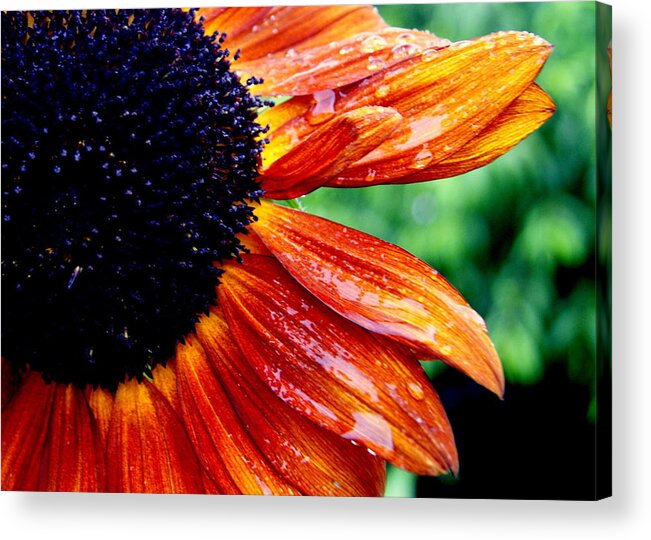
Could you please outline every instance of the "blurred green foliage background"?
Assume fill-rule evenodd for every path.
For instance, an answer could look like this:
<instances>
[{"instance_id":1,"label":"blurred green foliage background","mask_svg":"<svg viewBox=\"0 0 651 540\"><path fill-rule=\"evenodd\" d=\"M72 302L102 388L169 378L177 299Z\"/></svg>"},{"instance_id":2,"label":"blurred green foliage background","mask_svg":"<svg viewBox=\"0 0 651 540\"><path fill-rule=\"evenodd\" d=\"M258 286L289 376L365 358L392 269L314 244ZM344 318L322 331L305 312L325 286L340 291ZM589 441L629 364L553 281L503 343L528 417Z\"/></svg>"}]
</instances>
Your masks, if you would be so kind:
<instances>
[{"instance_id":1,"label":"blurred green foliage background","mask_svg":"<svg viewBox=\"0 0 651 540\"><path fill-rule=\"evenodd\" d=\"M483 168L455 178L404 186L382 186L360 189L320 189L302 199L304 209L375 235L402 246L442 272L484 318L504 366L507 380L506 401L512 385L527 386L538 384L552 365L559 365L569 381L590 388L593 403L585 408L584 421L592 423L596 420L594 392L596 334L595 259L596 164L595 151L595 114L605 115L605 95L599 95L599 107L595 106L597 95L595 61L601 66L601 87L609 88L606 50L595 52L595 4L591 2L553 2L545 3L492 3L380 6L381 15L393 26L424 29L454 41L468 39L499 30L525 30L538 34L554 45L554 51L537 80L557 103L557 112L544 126L503 157ZM408 473L391 468L386 495L414 496L417 479ZM440 364L427 364L435 386Z\"/></svg>"}]
</instances>

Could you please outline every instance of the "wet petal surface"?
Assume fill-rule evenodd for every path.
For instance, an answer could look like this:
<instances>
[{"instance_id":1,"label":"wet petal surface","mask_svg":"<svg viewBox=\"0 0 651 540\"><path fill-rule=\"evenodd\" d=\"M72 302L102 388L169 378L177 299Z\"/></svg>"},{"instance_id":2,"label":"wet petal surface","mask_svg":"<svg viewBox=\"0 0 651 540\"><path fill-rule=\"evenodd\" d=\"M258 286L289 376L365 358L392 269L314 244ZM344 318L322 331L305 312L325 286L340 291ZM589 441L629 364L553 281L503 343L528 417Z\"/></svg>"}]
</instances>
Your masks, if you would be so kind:
<instances>
[{"instance_id":1,"label":"wet petal surface","mask_svg":"<svg viewBox=\"0 0 651 540\"><path fill-rule=\"evenodd\" d=\"M348 38L330 42L324 45L300 51L290 49L249 62L237 63L237 70L251 76L264 72L264 83L255 87L255 92L262 95L305 95L329 89L336 89L360 80L373 74L379 69L386 68L426 49L441 49L449 46L450 42L426 32L413 31L397 28L386 28L373 32L364 32Z\"/></svg>"},{"instance_id":2,"label":"wet petal surface","mask_svg":"<svg viewBox=\"0 0 651 540\"><path fill-rule=\"evenodd\" d=\"M426 358L440 359L460 370L500 396L503 392L504 380L501 364L489 337L483 320L439 273L403 249L361 232L312 215L264 202L256 212L260 219L252 227L268 248L298 282L338 313L369 330L385 335L413 347Z\"/></svg>"},{"instance_id":3,"label":"wet petal surface","mask_svg":"<svg viewBox=\"0 0 651 540\"><path fill-rule=\"evenodd\" d=\"M267 461L250 437L233 408L229 399L211 367L202 346L195 337L189 336L185 345L178 346L177 354L179 390L184 419L197 454L208 475L222 493L230 493L295 495L300 493L279 475Z\"/></svg>"},{"instance_id":4,"label":"wet petal surface","mask_svg":"<svg viewBox=\"0 0 651 540\"><path fill-rule=\"evenodd\" d=\"M359 6L294 6L223 8L198 10L197 16L205 16L205 27L208 34L216 31L228 33L226 45L233 50L239 48L242 52L242 61L249 61L292 48L299 50L328 43L338 39L343 39L361 32L373 31L387 26L373 7ZM263 69L257 76L266 77ZM263 68L270 63L262 63Z\"/></svg>"},{"instance_id":5,"label":"wet petal surface","mask_svg":"<svg viewBox=\"0 0 651 540\"><path fill-rule=\"evenodd\" d=\"M334 115L341 114L363 106L394 107L405 119L391 137L327 184L332 186L349 187L401 182L401 178L423 174L467 145L471 148L476 138L485 147L487 140L480 136L533 82L551 51L551 46L541 38L525 32L500 32L465 42L460 42L440 50L428 49L391 66L357 83L332 91L328 104ZM303 97L290 100L262 115L259 121L271 125L271 147L302 138L313 131L316 113L320 107L321 92L317 92L311 98ZM487 141L504 149L502 134ZM434 173L427 173L427 179L435 178ZM472 155L475 149L464 150ZM490 148L493 154L499 148Z\"/></svg>"},{"instance_id":6,"label":"wet petal surface","mask_svg":"<svg viewBox=\"0 0 651 540\"><path fill-rule=\"evenodd\" d=\"M317 188L375 148L390 136L401 121L401 116L393 109L381 107L363 107L350 112L340 115L325 123L307 137L299 141L291 148L284 148L284 154L262 171L260 178L266 197L277 199L288 199L303 195ZM306 159L306 156L318 156L318 160ZM328 114L324 109L323 114Z\"/></svg>"},{"instance_id":7,"label":"wet petal surface","mask_svg":"<svg viewBox=\"0 0 651 540\"><path fill-rule=\"evenodd\" d=\"M388 461L420 474L440 474L457 468L457 456L451 429L440 401L417 362L378 342L370 333L336 314L301 287L273 258L259 255L244 255L242 265L228 263L218 290L218 298L236 342L257 374L280 399L308 418L345 438L362 444Z\"/></svg>"},{"instance_id":8,"label":"wet petal surface","mask_svg":"<svg viewBox=\"0 0 651 540\"><path fill-rule=\"evenodd\" d=\"M197 333L213 369L217 373L236 411L260 450L279 472L304 494L332 496L381 496L384 490L385 473L383 460L370 454L362 447L354 445L333 433L318 426L294 410L277 397L258 376L236 346L223 316L218 308L214 308L209 317L203 317L197 328Z\"/></svg>"}]
</instances>

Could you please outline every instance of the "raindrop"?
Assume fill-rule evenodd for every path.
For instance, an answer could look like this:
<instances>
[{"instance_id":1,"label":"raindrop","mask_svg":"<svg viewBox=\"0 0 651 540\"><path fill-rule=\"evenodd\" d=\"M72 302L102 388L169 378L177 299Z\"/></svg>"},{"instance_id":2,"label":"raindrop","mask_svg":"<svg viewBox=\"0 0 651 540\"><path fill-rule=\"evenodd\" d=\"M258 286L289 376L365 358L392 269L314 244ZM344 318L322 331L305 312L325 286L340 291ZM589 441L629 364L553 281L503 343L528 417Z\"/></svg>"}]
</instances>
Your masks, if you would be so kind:
<instances>
[{"instance_id":1,"label":"raindrop","mask_svg":"<svg viewBox=\"0 0 651 540\"><path fill-rule=\"evenodd\" d=\"M385 39L380 36L374 34L367 37L362 41L360 49L362 53L372 53L376 51L380 50L386 47L387 43Z\"/></svg>"},{"instance_id":2,"label":"raindrop","mask_svg":"<svg viewBox=\"0 0 651 540\"><path fill-rule=\"evenodd\" d=\"M308 122L311 124L317 124L327 120L334 114L335 110L336 93L332 90L328 89L322 91L314 92L313 97L315 102L309 113Z\"/></svg>"},{"instance_id":3,"label":"raindrop","mask_svg":"<svg viewBox=\"0 0 651 540\"><path fill-rule=\"evenodd\" d=\"M424 392L423 388L421 384L416 382L412 382L407 385L407 389L410 395L415 399L421 401L424 397Z\"/></svg>"},{"instance_id":4,"label":"raindrop","mask_svg":"<svg viewBox=\"0 0 651 540\"><path fill-rule=\"evenodd\" d=\"M433 156L431 152L424 146L416 155L413 161L408 167L414 169L423 169L427 167L432 160Z\"/></svg>"},{"instance_id":5,"label":"raindrop","mask_svg":"<svg viewBox=\"0 0 651 540\"><path fill-rule=\"evenodd\" d=\"M420 52L421 48L417 45L409 43L405 43L393 47L391 52L394 59L403 59L414 55Z\"/></svg>"},{"instance_id":6,"label":"raindrop","mask_svg":"<svg viewBox=\"0 0 651 540\"><path fill-rule=\"evenodd\" d=\"M400 34L396 37L396 41L398 44L402 44L411 42L415 41L415 37L413 34L409 33L404 33Z\"/></svg>"},{"instance_id":7,"label":"raindrop","mask_svg":"<svg viewBox=\"0 0 651 540\"><path fill-rule=\"evenodd\" d=\"M429 49L425 51L424 51L422 55L423 60L428 61L432 60L440 55L439 51L438 51L434 49Z\"/></svg>"},{"instance_id":8,"label":"raindrop","mask_svg":"<svg viewBox=\"0 0 651 540\"><path fill-rule=\"evenodd\" d=\"M379 58L373 56L369 56L368 58L368 62L367 69L370 71L376 71L385 67L386 65L384 61Z\"/></svg>"},{"instance_id":9,"label":"raindrop","mask_svg":"<svg viewBox=\"0 0 651 540\"><path fill-rule=\"evenodd\" d=\"M388 85L380 85L375 91L375 96L378 98L383 98L387 96L389 94L390 90L390 86Z\"/></svg>"},{"instance_id":10,"label":"raindrop","mask_svg":"<svg viewBox=\"0 0 651 540\"><path fill-rule=\"evenodd\" d=\"M354 47L349 45L345 46L344 46L339 50L339 54L342 55L346 55L351 53L354 51Z\"/></svg>"}]
</instances>

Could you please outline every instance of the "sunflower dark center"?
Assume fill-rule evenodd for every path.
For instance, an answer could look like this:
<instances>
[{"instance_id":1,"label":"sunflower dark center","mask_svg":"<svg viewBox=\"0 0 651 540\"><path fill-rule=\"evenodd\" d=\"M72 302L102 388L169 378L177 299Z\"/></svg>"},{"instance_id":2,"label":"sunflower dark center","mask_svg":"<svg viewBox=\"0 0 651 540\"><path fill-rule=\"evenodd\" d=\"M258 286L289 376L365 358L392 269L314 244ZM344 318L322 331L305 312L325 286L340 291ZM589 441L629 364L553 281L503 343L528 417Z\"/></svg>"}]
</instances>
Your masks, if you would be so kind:
<instances>
[{"instance_id":1,"label":"sunflower dark center","mask_svg":"<svg viewBox=\"0 0 651 540\"><path fill-rule=\"evenodd\" d=\"M109 10L23 13L7 12L2 14L2 304L3 356L19 368L29 365L49 380L114 389L126 377L147 375L153 366L173 356L177 341L192 330L198 316L213 303L221 271L213 263L237 256L242 248L236 236L254 219L249 202L263 195L256 178L262 144L258 138L263 131L255 122L257 108L263 104L251 96L245 86L230 69L229 52L220 46L224 37L206 36L192 14L176 10Z\"/></svg>"}]
</instances>

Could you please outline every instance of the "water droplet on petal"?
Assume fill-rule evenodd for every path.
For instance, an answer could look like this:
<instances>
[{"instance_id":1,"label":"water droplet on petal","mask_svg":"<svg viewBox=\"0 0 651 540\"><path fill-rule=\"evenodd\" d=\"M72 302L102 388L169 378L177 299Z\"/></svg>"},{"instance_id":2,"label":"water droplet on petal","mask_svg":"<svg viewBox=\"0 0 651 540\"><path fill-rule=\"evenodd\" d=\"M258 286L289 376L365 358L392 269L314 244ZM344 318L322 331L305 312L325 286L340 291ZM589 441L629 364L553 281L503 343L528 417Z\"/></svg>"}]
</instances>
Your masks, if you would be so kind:
<instances>
[{"instance_id":1,"label":"water droplet on petal","mask_svg":"<svg viewBox=\"0 0 651 540\"><path fill-rule=\"evenodd\" d=\"M351 430L341 435L345 439L358 440L365 444L371 444L377 448L381 448L384 452L392 452L394 449L394 443L392 429L389 423L381 415L371 412L354 412L353 417L355 424Z\"/></svg>"},{"instance_id":2,"label":"water droplet on petal","mask_svg":"<svg viewBox=\"0 0 651 540\"><path fill-rule=\"evenodd\" d=\"M415 35L407 32L400 34L396 37L396 43L401 44L407 43L415 41Z\"/></svg>"},{"instance_id":3,"label":"water droplet on petal","mask_svg":"<svg viewBox=\"0 0 651 540\"><path fill-rule=\"evenodd\" d=\"M367 69L370 71L376 71L382 69L386 66L385 62L381 59L377 57L373 56L369 56L368 58L368 62Z\"/></svg>"},{"instance_id":4,"label":"water droplet on petal","mask_svg":"<svg viewBox=\"0 0 651 540\"><path fill-rule=\"evenodd\" d=\"M409 57L414 55L418 53L421 49L418 45L411 43L405 43L393 47L391 52L394 59L401 59Z\"/></svg>"},{"instance_id":5,"label":"water droplet on petal","mask_svg":"<svg viewBox=\"0 0 651 540\"><path fill-rule=\"evenodd\" d=\"M335 109L336 93L332 90L329 89L316 92L313 95L315 102L310 111L308 117L308 121L311 125L322 123L330 118L334 115Z\"/></svg>"},{"instance_id":6,"label":"water droplet on petal","mask_svg":"<svg viewBox=\"0 0 651 540\"><path fill-rule=\"evenodd\" d=\"M387 46L386 40L382 37L378 35L373 34L365 38L362 42L360 48L361 52L366 53L371 53L379 50Z\"/></svg>"},{"instance_id":7,"label":"water droplet on petal","mask_svg":"<svg viewBox=\"0 0 651 540\"><path fill-rule=\"evenodd\" d=\"M412 382L407 385L408 393L415 399L421 401L424 397L424 392L423 388L421 384L416 382Z\"/></svg>"},{"instance_id":8,"label":"water droplet on petal","mask_svg":"<svg viewBox=\"0 0 651 540\"><path fill-rule=\"evenodd\" d=\"M422 57L424 61L428 61L432 60L436 58L440 55L439 51L434 49L428 49L423 52Z\"/></svg>"},{"instance_id":9,"label":"water droplet on petal","mask_svg":"<svg viewBox=\"0 0 651 540\"><path fill-rule=\"evenodd\" d=\"M354 47L349 45L348 45L340 48L339 53L341 55L346 55L351 53L354 51Z\"/></svg>"},{"instance_id":10,"label":"water droplet on petal","mask_svg":"<svg viewBox=\"0 0 651 540\"><path fill-rule=\"evenodd\" d=\"M380 85L375 91L375 95L377 98L381 98L385 97L389 94L390 90L390 86L388 85Z\"/></svg>"},{"instance_id":11,"label":"water droplet on petal","mask_svg":"<svg viewBox=\"0 0 651 540\"><path fill-rule=\"evenodd\" d=\"M432 153L424 146L416 155L413 160L412 163L408 165L409 168L414 169L424 169L429 165L433 158Z\"/></svg>"}]
</instances>

